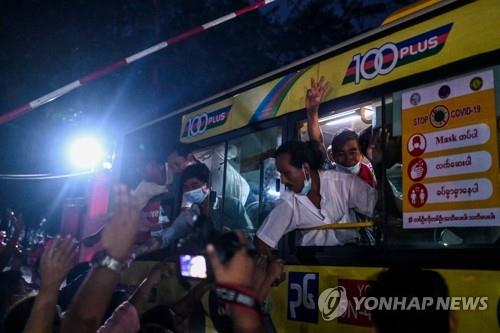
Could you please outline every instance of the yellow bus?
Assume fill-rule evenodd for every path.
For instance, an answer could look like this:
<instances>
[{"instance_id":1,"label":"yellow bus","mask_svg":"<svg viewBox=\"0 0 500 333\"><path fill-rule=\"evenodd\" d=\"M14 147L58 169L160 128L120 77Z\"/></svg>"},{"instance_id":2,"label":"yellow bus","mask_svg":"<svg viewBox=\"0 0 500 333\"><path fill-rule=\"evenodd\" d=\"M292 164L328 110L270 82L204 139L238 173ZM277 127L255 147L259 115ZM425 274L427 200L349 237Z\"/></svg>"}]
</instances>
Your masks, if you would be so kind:
<instances>
[{"instance_id":1,"label":"yellow bus","mask_svg":"<svg viewBox=\"0 0 500 333\"><path fill-rule=\"evenodd\" d=\"M272 291L267 307L276 332L317 332L324 329L334 332L371 332L370 311L354 308L353 299L364 295L376 273L389 266L408 263L435 270L443 275L453 297L487 297L487 309L461 309L458 314L458 332L498 332L500 328L500 175L499 171L500 87L500 7L495 0L474 1L424 1L395 13L380 27L281 69L196 104L166 115L129 132L123 142L124 151L147 141L167 146L156 133L177 123L179 130L179 142L189 145L196 157L210 167L213 176L226 181L211 184L222 199L226 191L228 170L233 168L245 179L250 189L245 208L256 230L279 197L281 188L272 154L280 144L291 139L307 140L305 98L310 79L324 77L331 83L320 109L320 124L327 143L339 129L347 127L359 132L371 126L376 140L373 164L378 180L379 200L374 218L375 244L363 246L310 247L296 246L294 232L279 243L279 255L286 260L287 280ZM322 292L341 285L347 293L348 307L345 313L333 320L317 302ZM210 331L208 318L206 331Z\"/></svg>"}]
</instances>

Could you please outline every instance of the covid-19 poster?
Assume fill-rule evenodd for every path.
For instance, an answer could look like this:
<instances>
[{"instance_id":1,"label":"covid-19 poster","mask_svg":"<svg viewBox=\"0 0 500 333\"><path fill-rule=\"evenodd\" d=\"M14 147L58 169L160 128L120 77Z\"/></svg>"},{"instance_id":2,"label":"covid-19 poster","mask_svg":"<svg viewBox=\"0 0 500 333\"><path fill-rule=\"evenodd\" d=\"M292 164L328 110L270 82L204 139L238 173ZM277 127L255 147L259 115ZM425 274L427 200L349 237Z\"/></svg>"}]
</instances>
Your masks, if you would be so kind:
<instances>
[{"instance_id":1,"label":"covid-19 poster","mask_svg":"<svg viewBox=\"0 0 500 333\"><path fill-rule=\"evenodd\" d=\"M403 222L404 228L472 227L500 225L500 198L496 112L493 71L489 70L409 90L402 94L403 150Z\"/></svg>"}]
</instances>

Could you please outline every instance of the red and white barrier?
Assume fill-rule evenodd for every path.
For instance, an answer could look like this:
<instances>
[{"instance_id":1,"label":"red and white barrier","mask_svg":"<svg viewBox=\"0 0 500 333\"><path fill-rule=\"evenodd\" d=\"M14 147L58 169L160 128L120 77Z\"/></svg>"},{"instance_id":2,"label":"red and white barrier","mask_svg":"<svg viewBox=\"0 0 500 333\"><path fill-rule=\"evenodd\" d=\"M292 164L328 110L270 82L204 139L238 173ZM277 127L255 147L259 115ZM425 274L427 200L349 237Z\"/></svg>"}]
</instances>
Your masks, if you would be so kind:
<instances>
[{"instance_id":1,"label":"red and white barrier","mask_svg":"<svg viewBox=\"0 0 500 333\"><path fill-rule=\"evenodd\" d=\"M130 64L136 61L159 51L169 46L173 45L209 29L240 16L258 9L276 0L260 0L248 6L189 30L132 55L115 62L112 64L88 74L81 78L30 102L6 113L0 115L0 125L8 122L22 115L27 112L50 102L55 99L60 97L84 85Z\"/></svg>"}]
</instances>

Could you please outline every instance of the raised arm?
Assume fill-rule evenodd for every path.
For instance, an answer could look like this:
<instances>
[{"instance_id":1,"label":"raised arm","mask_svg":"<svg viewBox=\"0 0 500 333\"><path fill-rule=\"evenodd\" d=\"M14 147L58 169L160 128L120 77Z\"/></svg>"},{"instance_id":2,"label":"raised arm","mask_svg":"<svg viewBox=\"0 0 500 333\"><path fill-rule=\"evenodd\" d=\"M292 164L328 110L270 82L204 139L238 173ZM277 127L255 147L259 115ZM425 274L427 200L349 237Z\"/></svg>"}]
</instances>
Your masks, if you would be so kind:
<instances>
[{"instance_id":1,"label":"raised arm","mask_svg":"<svg viewBox=\"0 0 500 333\"><path fill-rule=\"evenodd\" d=\"M95 333L100 325L112 294L119 279L120 269L115 265L108 265L104 263L112 261L119 266L128 259L140 219L140 212L134 195L125 186L121 185L115 188L115 202L113 216L110 222L103 230L101 239L105 252L101 253L102 261L95 260L91 271L87 279L82 285L69 309L69 313L62 323L62 333L90 332Z\"/></svg>"},{"instance_id":2,"label":"raised arm","mask_svg":"<svg viewBox=\"0 0 500 333\"><path fill-rule=\"evenodd\" d=\"M242 293L248 297L252 297L250 292L253 281L255 266L253 259L247 253L245 247L236 252L227 264L222 264L213 246L209 244L207 247L207 253L214 272L215 278L218 285L222 286L231 292L237 292ZM235 332L252 333L259 333L264 331L259 312L253 310L236 302L230 302L231 314ZM258 302L257 296L253 299Z\"/></svg>"},{"instance_id":3,"label":"raised arm","mask_svg":"<svg viewBox=\"0 0 500 333\"><path fill-rule=\"evenodd\" d=\"M306 97L306 103L307 121L309 137L311 141L315 141L323 146L323 142L324 138L319 124L319 114L318 116L319 107L326 92L328 88L329 84L322 76L317 83L314 78L311 78L311 85L310 89L308 89Z\"/></svg>"},{"instance_id":4,"label":"raised arm","mask_svg":"<svg viewBox=\"0 0 500 333\"><path fill-rule=\"evenodd\" d=\"M140 315L143 311L148 300L152 288L160 282L164 265L157 264L150 272L147 276L137 288L127 302L122 303L113 313L99 329L96 333L134 333L140 330Z\"/></svg>"},{"instance_id":5,"label":"raised arm","mask_svg":"<svg viewBox=\"0 0 500 333\"><path fill-rule=\"evenodd\" d=\"M55 315L60 285L75 262L77 251L77 245L71 237L67 237L62 240L59 236L44 252L41 258L39 272L40 270L41 284L39 292L35 299L33 307L23 333L51 333L53 330L53 323Z\"/></svg>"}]
</instances>

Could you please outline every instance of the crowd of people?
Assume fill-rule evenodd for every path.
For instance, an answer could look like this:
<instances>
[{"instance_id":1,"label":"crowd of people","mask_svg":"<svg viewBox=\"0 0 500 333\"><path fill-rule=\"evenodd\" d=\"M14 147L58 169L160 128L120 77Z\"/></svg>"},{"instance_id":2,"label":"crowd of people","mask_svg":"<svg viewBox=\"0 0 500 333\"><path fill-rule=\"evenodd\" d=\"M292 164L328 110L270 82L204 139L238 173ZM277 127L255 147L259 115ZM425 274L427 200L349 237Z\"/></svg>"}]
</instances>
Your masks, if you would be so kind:
<instances>
[{"instance_id":1,"label":"crowd of people","mask_svg":"<svg viewBox=\"0 0 500 333\"><path fill-rule=\"evenodd\" d=\"M188 316L193 300L199 299L202 293L211 291L228 306L230 316L234 319L231 329L235 331L260 331L260 310L258 306L267 295L271 287L283 270L283 262L277 259L271 263L263 262L258 258L251 258L244 249L244 239L240 235L242 246L227 263L221 261L214 247L209 244L206 248L216 283L203 282L191 290L186 297L170 307L161 307L161 312L156 308L143 312L151 291L161 280L164 263L160 263L153 268L134 292L117 307L112 300L121 272L130 256L141 219L139 207L134 193L122 185L116 188L114 195L115 199L112 218L101 231L100 238L104 250L96 254L89 268L83 270L85 277L70 277L70 273L75 267L79 243L70 236L56 237L44 251L38 269L41 279L39 289L35 296L21 273L15 270L8 270L1 273L3 326L5 332L154 332L179 331L183 320ZM232 290L251 299L252 304L242 303L237 299L229 299L224 291ZM72 286L75 282L79 284L78 289ZM62 297L71 299L63 302ZM65 288L60 288L65 281ZM67 305L63 310L62 304Z\"/></svg>"},{"instance_id":2,"label":"crowd of people","mask_svg":"<svg viewBox=\"0 0 500 333\"><path fill-rule=\"evenodd\" d=\"M292 141L283 143L276 151L276 166L286 190L250 240L245 236L256 229L246 212L244 204L249 194L248 182L231 166L226 173L233 180L226 187L223 206L221 194L213 191L220 180L212 176L210 168L185 149L177 149L164 158L150 156L140 161L142 180L133 192L123 185L115 187L111 218L99 231L80 242L67 235L56 236L45 248L33 274L40 277L37 285L27 283L15 259L16 245L21 230L20 221L13 214L9 240L0 247L0 311L3 332L109 332L183 332L196 305L206 293L218 305L209 314L219 332L266 332L261 307L272 287L284 281L284 261L276 256L274 251L283 235L298 230L298 246L337 246L362 243L363 234L357 229L316 230L321 226L359 221L372 216L377 202L377 181L370 162L373 158L374 142L367 131L360 136L351 130L342 131L334 137L329 148L324 145L318 117L319 105L329 85L322 77L318 82L312 81L306 97L306 105L310 142ZM206 253L214 278L198 283L174 304L161 304L147 310L146 305L152 290L165 277L166 263L162 262L153 267L133 293L116 295L120 274L131 261L145 254L164 248L175 248L174 253ZM422 284L434 286L439 295L447 295L446 285L439 274L427 271L391 269L380 274L373 285L372 292L378 296L410 295L427 296ZM396 315L390 312L373 312L373 322L377 332L452 332L457 325L453 315L444 310L438 313L408 313ZM222 226L237 235L238 243L231 255L222 256L216 245ZM100 242L103 250L96 253L90 263L77 263L78 248ZM179 199L179 213L175 218L167 214L158 199L165 195ZM426 325L426 314L435 319L436 325ZM402 283L400 278L411 273L411 283ZM257 254L251 254L250 248L255 248Z\"/></svg>"}]
</instances>

